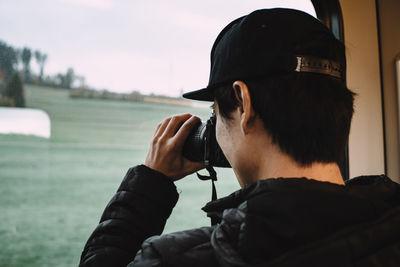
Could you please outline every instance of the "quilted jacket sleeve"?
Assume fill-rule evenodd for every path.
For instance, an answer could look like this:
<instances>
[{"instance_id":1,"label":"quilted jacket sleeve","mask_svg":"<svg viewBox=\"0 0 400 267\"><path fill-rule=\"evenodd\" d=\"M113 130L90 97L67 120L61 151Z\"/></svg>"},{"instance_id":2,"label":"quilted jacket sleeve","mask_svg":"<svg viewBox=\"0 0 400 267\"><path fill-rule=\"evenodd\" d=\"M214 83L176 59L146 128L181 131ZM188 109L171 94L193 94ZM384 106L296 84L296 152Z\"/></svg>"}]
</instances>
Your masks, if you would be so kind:
<instances>
[{"instance_id":1,"label":"quilted jacket sleeve","mask_svg":"<svg viewBox=\"0 0 400 267\"><path fill-rule=\"evenodd\" d=\"M81 257L81 261L79 266L125 266L132 261L144 240L151 236L161 234L165 225L167 219L171 213L173 208L178 200L178 196L175 185L166 176L143 165L130 168L117 192L107 206L101 218L100 223L89 238L83 251Z\"/></svg>"}]
</instances>

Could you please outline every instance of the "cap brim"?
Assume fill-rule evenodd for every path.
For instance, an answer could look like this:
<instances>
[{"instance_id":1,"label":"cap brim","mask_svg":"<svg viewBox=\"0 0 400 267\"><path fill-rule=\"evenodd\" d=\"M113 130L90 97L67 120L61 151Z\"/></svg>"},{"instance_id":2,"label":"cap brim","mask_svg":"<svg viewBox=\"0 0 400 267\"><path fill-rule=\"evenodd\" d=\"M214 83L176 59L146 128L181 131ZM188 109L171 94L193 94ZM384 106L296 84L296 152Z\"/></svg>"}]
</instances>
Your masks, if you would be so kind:
<instances>
[{"instance_id":1,"label":"cap brim","mask_svg":"<svg viewBox=\"0 0 400 267\"><path fill-rule=\"evenodd\" d=\"M214 101L214 97L213 90L208 88L204 88L202 89L185 93L182 96L187 99L197 100L202 101Z\"/></svg>"}]
</instances>

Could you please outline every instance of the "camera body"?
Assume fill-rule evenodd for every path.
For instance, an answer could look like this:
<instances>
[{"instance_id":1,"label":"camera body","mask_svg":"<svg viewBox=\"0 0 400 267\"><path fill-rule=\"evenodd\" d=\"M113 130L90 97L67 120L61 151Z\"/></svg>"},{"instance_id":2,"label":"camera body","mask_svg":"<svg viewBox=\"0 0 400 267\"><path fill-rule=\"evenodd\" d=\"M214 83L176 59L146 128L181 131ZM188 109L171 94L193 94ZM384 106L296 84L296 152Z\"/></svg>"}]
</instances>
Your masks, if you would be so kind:
<instances>
[{"instance_id":1,"label":"camera body","mask_svg":"<svg viewBox=\"0 0 400 267\"><path fill-rule=\"evenodd\" d=\"M186 140L184 144L183 151L183 156L187 158L192 161L204 161L206 166L223 167L231 167L217 142L215 132L215 127L216 119L215 114L208 119L206 123L202 123L193 129Z\"/></svg>"}]
</instances>

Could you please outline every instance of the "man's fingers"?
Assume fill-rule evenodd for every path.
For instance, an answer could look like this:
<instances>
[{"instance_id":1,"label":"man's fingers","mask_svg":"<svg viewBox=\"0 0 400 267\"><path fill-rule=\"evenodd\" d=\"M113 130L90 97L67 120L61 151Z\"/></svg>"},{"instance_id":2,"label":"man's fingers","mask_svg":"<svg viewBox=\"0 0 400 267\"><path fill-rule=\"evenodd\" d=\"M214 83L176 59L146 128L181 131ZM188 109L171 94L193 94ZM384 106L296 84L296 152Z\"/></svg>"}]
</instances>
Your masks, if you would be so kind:
<instances>
[{"instance_id":1,"label":"man's fingers","mask_svg":"<svg viewBox=\"0 0 400 267\"><path fill-rule=\"evenodd\" d=\"M177 144L180 148L181 144L183 147L184 142L187 138L194 126L201 122L200 118L199 118L195 116L191 116L188 120L187 119L179 129L174 138L175 140L173 141L177 142Z\"/></svg>"},{"instance_id":2,"label":"man's fingers","mask_svg":"<svg viewBox=\"0 0 400 267\"><path fill-rule=\"evenodd\" d=\"M157 126L155 131L154 132L153 136L154 138L157 134L162 124L163 123L159 123Z\"/></svg>"},{"instance_id":3,"label":"man's fingers","mask_svg":"<svg viewBox=\"0 0 400 267\"><path fill-rule=\"evenodd\" d=\"M167 175L173 180L179 179L204 167L204 163L200 162L192 162L184 158L181 154L181 150L185 141L193 127L200 122L200 118L187 114L183 114L181 115L177 115L166 119L157 126L145 163L145 165Z\"/></svg>"},{"instance_id":4,"label":"man's fingers","mask_svg":"<svg viewBox=\"0 0 400 267\"><path fill-rule=\"evenodd\" d=\"M155 134L154 133L154 138L158 138L162 136L171 119L172 118L167 118L163 120L157 127Z\"/></svg>"},{"instance_id":5,"label":"man's fingers","mask_svg":"<svg viewBox=\"0 0 400 267\"><path fill-rule=\"evenodd\" d=\"M161 138L168 137L173 137L178 130L184 122L191 118L192 115L190 114L183 114L179 115L172 116L164 132L161 137Z\"/></svg>"}]
</instances>

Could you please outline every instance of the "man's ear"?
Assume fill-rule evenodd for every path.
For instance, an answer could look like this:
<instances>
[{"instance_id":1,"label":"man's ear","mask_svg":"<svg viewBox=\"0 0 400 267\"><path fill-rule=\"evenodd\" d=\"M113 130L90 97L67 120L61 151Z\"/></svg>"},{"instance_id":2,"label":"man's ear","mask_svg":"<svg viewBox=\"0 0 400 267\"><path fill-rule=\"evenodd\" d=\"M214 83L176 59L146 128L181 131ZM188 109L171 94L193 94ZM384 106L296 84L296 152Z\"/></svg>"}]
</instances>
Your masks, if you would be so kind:
<instances>
[{"instance_id":1,"label":"man's ear","mask_svg":"<svg viewBox=\"0 0 400 267\"><path fill-rule=\"evenodd\" d=\"M240 81L235 81L233 84L233 88L236 98L238 102L240 115L240 122L243 134L247 134L249 132L250 128L251 125L255 116L255 113L252 107L251 101L251 97L247 86L244 82Z\"/></svg>"}]
</instances>

